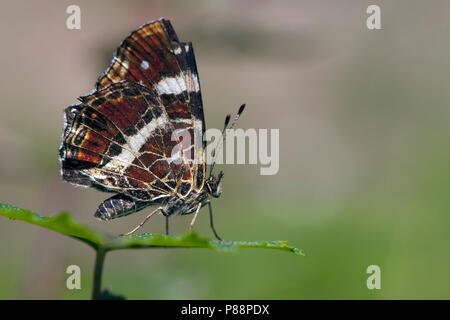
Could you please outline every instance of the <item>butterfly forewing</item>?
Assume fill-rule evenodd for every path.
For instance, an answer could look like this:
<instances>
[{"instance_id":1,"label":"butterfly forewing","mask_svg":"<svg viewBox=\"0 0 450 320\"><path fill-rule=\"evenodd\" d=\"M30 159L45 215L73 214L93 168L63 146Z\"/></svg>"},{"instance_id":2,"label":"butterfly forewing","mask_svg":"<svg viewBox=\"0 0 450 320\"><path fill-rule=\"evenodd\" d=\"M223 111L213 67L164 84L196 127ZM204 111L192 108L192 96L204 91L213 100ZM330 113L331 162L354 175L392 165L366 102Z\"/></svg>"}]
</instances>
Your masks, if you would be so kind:
<instances>
[{"instance_id":1,"label":"butterfly forewing","mask_svg":"<svg viewBox=\"0 0 450 320\"><path fill-rule=\"evenodd\" d=\"M102 88L112 83L127 80L138 83L146 87L155 89L160 94L179 94L184 95L184 99L188 100L186 72L189 68L185 51L183 44L178 42L178 39L169 21L162 19L144 25L132 33L121 43L114 56L110 66L98 80L96 86L97 90Z\"/></svg>"}]
</instances>

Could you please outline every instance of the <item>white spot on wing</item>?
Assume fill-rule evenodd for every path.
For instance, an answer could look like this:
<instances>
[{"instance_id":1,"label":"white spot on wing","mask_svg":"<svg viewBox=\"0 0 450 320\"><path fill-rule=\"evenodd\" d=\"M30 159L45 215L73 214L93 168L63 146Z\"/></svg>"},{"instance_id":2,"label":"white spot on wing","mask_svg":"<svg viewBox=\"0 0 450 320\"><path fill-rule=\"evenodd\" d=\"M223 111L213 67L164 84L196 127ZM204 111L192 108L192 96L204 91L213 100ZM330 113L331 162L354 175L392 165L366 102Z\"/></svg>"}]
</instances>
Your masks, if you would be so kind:
<instances>
[{"instance_id":1,"label":"white spot on wing","mask_svg":"<svg viewBox=\"0 0 450 320\"><path fill-rule=\"evenodd\" d=\"M197 74L192 74L192 76L194 83L194 88L195 92L198 92L200 89L198 79Z\"/></svg>"},{"instance_id":2,"label":"white spot on wing","mask_svg":"<svg viewBox=\"0 0 450 320\"><path fill-rule=\"evenodd\" d=\"M144 60L143 60L141 64L141 67L146 70L149 68L149 64L148 61Z\"/></svg>"}]
</instances>

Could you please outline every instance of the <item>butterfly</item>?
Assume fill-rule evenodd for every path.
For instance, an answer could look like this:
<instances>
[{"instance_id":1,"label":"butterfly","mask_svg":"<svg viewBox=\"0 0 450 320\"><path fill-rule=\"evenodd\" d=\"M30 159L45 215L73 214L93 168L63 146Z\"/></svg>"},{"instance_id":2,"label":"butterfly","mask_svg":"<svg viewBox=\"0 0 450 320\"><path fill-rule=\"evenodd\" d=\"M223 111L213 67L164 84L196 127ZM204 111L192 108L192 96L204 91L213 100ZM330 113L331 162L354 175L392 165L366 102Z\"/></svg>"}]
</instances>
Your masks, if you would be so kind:
<instances>
[{"instance_id":1,"label":"butterfly","mask_svg":"<svg viewBox=\"0 0 450 320\"><path fill-rule=\"evenodd\" d=\"M211 164L208 178L206 171L206 156L205 123L199 79L192 43L180 42L169 20L161 18L141 26L122 41L115 53L110 65L97 81L93 92L79 98L79 102L66 108L64 114L64 128L59 154L62 168L61 173L63 180L79 186L90 187L115 194L100 204L94 215L98 218L106 221L135 213L151 205L158 205L138 226L124 235L135 233L154 213L162 213L166 218L166 233L168 234L168 218L175 214L183 215L194 214L189 229L191 230L201 208L208 204L210 216L210 224L216 238L221 239L214 228L210 196L220 198L223 171L216 176L211 173L216 159ZM244 109L243 104L235 117L232 127ZM222 137L230 121L230 114L226 118Z\"/></svg>"}]
</instances>

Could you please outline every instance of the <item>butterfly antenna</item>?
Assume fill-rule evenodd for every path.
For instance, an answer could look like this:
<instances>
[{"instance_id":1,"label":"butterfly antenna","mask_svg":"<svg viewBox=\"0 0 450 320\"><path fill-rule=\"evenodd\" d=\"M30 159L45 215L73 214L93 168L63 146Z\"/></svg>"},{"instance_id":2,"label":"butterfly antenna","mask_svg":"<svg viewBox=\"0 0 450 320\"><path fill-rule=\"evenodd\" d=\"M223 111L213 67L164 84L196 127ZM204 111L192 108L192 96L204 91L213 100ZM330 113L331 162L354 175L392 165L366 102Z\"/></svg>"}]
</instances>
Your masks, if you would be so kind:
<instances>
[{"instance_id":1,"label":"butterfly antenna","mask_svg":"<svg viewBox=\"0 0 450 320\"><path fill-rule=\"evenodd\" d=\"M217 150L220 150L221 145L223 142L223 138L227 127L231 118L231 115L229 114L225 117L224 126L221 135L221 139L218 144L216 148L213 150L212 154L213 158L213 162L211 163L210 170L210 176L211 176L213 168L217 158Z\"/></svg>"},{"instance_id":2,"label":"butterfly antenna","mask_svg":"<svg viewBox=\"0 0 450 320\"><path fill-rule=\"evenodd\" d=\"M225 119L224 126L223 131L222 129L221 139L218 144L216 148L213 151L212 157L213 156L214 157L210 167L210 171L209 176L213 175L212 174L213 169L217 159L218 153L226 139L226 135L225 132L229 123L231 118L231 114L228 114ZM245 108L246 104L242 104L234 118L232 123L228 129L233 129L233 128L240 117Z\"/></svg>"}]
</instances>

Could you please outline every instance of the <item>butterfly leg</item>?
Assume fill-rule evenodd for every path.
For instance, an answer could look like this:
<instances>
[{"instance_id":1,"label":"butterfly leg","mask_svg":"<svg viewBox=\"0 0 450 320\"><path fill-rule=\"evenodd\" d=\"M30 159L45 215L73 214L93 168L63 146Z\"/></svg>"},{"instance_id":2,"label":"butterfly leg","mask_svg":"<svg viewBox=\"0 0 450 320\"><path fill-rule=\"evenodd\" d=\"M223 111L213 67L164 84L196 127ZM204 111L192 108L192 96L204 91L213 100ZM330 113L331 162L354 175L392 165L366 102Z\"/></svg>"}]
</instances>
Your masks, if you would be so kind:
<instances>
[{"instance_id":1,"label":"butterfly leg","mask_svg":"<svg viewBox=\"0 0 450 320\"><path fill-rule=\"evenodd\" d=\"M140 224L130 231L124 234L121 234L121 236L125 236L133 234L136 231L144 225L147 220L151 218L151 216L152 216L160 210L163 208L161 207L159 207L153 211L148 215L147 216Z\"/></svg>"},{"instance_id":2,"label":"butterfly leg","mask_svg":"<svg viewBox=\"0 0 450 320\"><path fill-rule=\"evenodd\" d=\"M167 214L166 219L166 235L169 235L169 217Z\"/></svg>"},{"instance_id":3,"label":"butterfly leg","mask_svg":"<svg viewBox=\"0 0 450 320\"><path fill-rule=\"evenodd\" d=\"M218 240L222 241L224 240L220 237L219 236L216 231L213 223L213 219L212 208L211 202L208 202L209 211L210 219L210 225L213 232L215 236Z\"/></svg>"},{"instance_id":4,"label":"butterfly leg","mask_svg":"<svg viewBox=\"0 0 450 320\"><path fill-rule=\"evenodd\" d=\"M195 222L199 211L200 211L201 207L202 204L200 202L197 208L193 218L191 222L189 227L189 231L192 231L193 226Z\"/></svg>"}]
</instances>

